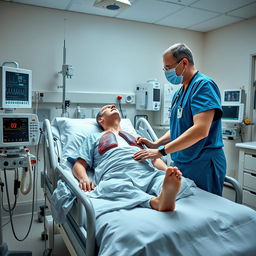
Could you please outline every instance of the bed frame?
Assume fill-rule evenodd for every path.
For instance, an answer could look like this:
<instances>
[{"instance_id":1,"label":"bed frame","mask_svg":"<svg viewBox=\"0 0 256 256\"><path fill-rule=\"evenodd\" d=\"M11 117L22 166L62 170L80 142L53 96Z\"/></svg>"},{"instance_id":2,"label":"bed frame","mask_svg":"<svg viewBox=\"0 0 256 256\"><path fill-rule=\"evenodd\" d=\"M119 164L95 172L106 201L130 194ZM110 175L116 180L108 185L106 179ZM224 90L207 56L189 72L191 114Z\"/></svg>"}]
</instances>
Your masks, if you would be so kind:
<instances>
[{"instance_id":1,"label":"bed frame","mask_svg":"<svg viewBox=\"0 0 256 256\"><path fill-rule=\"evenodd\" d=\"M48 235L48 247L44 253L45 256L52 255L53 248L54 235L57 231L62 234L63 239L69 251L72 256L93 256L97 255L97 249L95 236L96 232L95 216L93 208L89 200L87 200L84 194L80 189L75 179L72 174L68 175L66 171L60 166L61 148L60 142L57 138L53 137L52 128L50 121L46 119L43 124L44 136L44 153L45 167L41 177L42 184L45 194L47 206L51 209L50 198L57 184L57 179L63 179L76 196L76 200L72 209L67 216L67 223L60 225L55 225L54 221L49 221L49 217L45 219L48 224L45 225L46 229L44 232ZM139 135L153 140L157 140L157 136L145 118L139 118L136 124L135 128ZM235 200L238 204L242 202L242 192L240 184L233 178L227 176L225 179L225 183L234 188L236 196L235 195ZM167 159L167 163L172 160Z\"/></svg>"}]
</instances>

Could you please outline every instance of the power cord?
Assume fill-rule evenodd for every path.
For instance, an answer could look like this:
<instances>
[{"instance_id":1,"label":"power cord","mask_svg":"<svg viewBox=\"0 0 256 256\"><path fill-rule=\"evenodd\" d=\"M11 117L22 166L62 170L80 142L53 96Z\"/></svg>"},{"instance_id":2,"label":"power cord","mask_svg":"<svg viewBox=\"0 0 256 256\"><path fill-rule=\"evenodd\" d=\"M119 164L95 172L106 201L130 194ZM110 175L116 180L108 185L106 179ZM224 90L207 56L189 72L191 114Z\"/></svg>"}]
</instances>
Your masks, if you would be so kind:
<instances>
[{"instance_id":1,"label":"power cord","mask_svg":"<svg viewBox=\"0 0 256 256\"><path fill-rule=\"evenodd\" d=\"M14 193L15 197L14 201L15 200L13 205L10 210L13 211L14 211L14 210L16 206L18 194L18 190L20 186L20 183L18 179L18 173L17 169L13 170L15 171L14 188ZM9 212L9 209L5 208L4 204L3 203L3 190L4 184L1 179L0 177L1 194L2 208L5 212Z\"/></svg>"},{"instance_id":2,"label":"power cord","mask_svg":"<svg viewBox=\"0 0 256 256\"><path fill-rule=\"evenodd\" d=\"M8 185L7 180L6 169L2 170L4 171L4 177L6 185L7 203L8 201L9 214L11 225L12 231L14 236L16 240L21 242L25 240L28 236L31 230L33 219L34 214L34 210L35 192L35 168L33 167L34 174L33 175L33 191L32 208L32 213L28 230L26 234L22 239L18 238L14 228L13 219L13 211L12 213L11 208L9 194Z\"/></svg>"}]
</instances>

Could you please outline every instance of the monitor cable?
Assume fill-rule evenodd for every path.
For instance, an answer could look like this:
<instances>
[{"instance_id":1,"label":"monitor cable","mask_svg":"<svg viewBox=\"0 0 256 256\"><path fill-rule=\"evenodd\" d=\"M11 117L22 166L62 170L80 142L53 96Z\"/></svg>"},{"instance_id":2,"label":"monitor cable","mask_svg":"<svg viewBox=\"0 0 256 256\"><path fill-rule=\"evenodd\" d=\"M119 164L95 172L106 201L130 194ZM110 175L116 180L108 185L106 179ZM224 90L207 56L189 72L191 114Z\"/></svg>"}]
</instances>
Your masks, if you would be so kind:
<instances>
[{"instance_id":1,"label":"monitor cable","mask_svg":"<svg viewBox=\"0 0 256 256\"><path fill-rule=\"evenodd\" d=\"M21 242L25 240L28 236L31 230L34 215L34 211L35 187L35 172L34 167L32 167L34 172L33 175L33 191L32 208L32 213L30 221L28 230L26 234L23 238L18 238L17 234L16 233L14 228L13 217L13 212L11 210L10 200L8 186L7 180L6 169L2 170L4 171L4 177L6 185L6 187L7 201L9 210L9 214L11 225L12 231L14 236L16 240Z\"/></svg>"}]
</instances>

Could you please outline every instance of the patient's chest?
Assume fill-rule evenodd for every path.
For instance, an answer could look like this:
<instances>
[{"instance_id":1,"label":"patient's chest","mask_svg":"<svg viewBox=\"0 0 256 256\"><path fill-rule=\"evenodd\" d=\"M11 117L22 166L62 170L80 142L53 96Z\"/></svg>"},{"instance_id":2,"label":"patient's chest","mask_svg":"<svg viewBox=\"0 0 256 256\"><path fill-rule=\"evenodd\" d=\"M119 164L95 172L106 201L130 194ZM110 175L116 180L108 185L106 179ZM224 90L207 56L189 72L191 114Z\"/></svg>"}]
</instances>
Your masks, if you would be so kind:
<instances>
[{"instance_id":1,"label":"patient's chest","mask_svg":"<svg viewBox=\"0 0 256 256\"><path fill-rule=\"evenodd\" d=\"M108 131L104 133L99 139L97 147L98 151L99 154L102 155L108 151L109 150L116 147L122 147L133 146L138 147L141 149L143 148L142 145L138 144L136 141L135 137L128 133L123 131L121 131L117 134L114 133L110 131Z\"/></svg>"}]
</instances>

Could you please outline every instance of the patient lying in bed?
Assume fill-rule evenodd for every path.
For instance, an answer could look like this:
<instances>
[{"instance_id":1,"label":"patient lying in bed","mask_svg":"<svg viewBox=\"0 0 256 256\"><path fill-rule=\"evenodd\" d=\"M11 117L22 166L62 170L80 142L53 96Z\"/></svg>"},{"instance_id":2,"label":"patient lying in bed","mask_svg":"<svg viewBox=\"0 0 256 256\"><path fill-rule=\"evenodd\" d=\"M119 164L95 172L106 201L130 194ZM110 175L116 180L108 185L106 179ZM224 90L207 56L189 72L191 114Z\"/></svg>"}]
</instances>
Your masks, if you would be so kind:
<instances>
[{"instance_id":1,"label":"patient lying in bed","mask_svg":"<svg viewBox=\"0 0 256 256\"><path fill-rule=\"evenodd\" d=\"M159 211L173 211L175 208L175 200L192 194L190 187L195 186L193 182L187 179L183 178L181 172L175 167L169 167L160 159L139 162L133 159L133 154L141 149L141 145L137 144L135 138L129 134L121 130L120 125L121 118L119 112L114 105L108 105L103 107L97 116L97 121L104 131L104 133L100 133L92 134L84 140L79 153L75 156L76 161L73 167L73 174L78 179L80 188L85 191L92 201L96 214L100 215L107 212L115 210L120 209L130 209L139 206L152 208ZM94 182L90 180L87 174L87 169L90 167L94 169Z\"/></svg>"}]
</instances>

